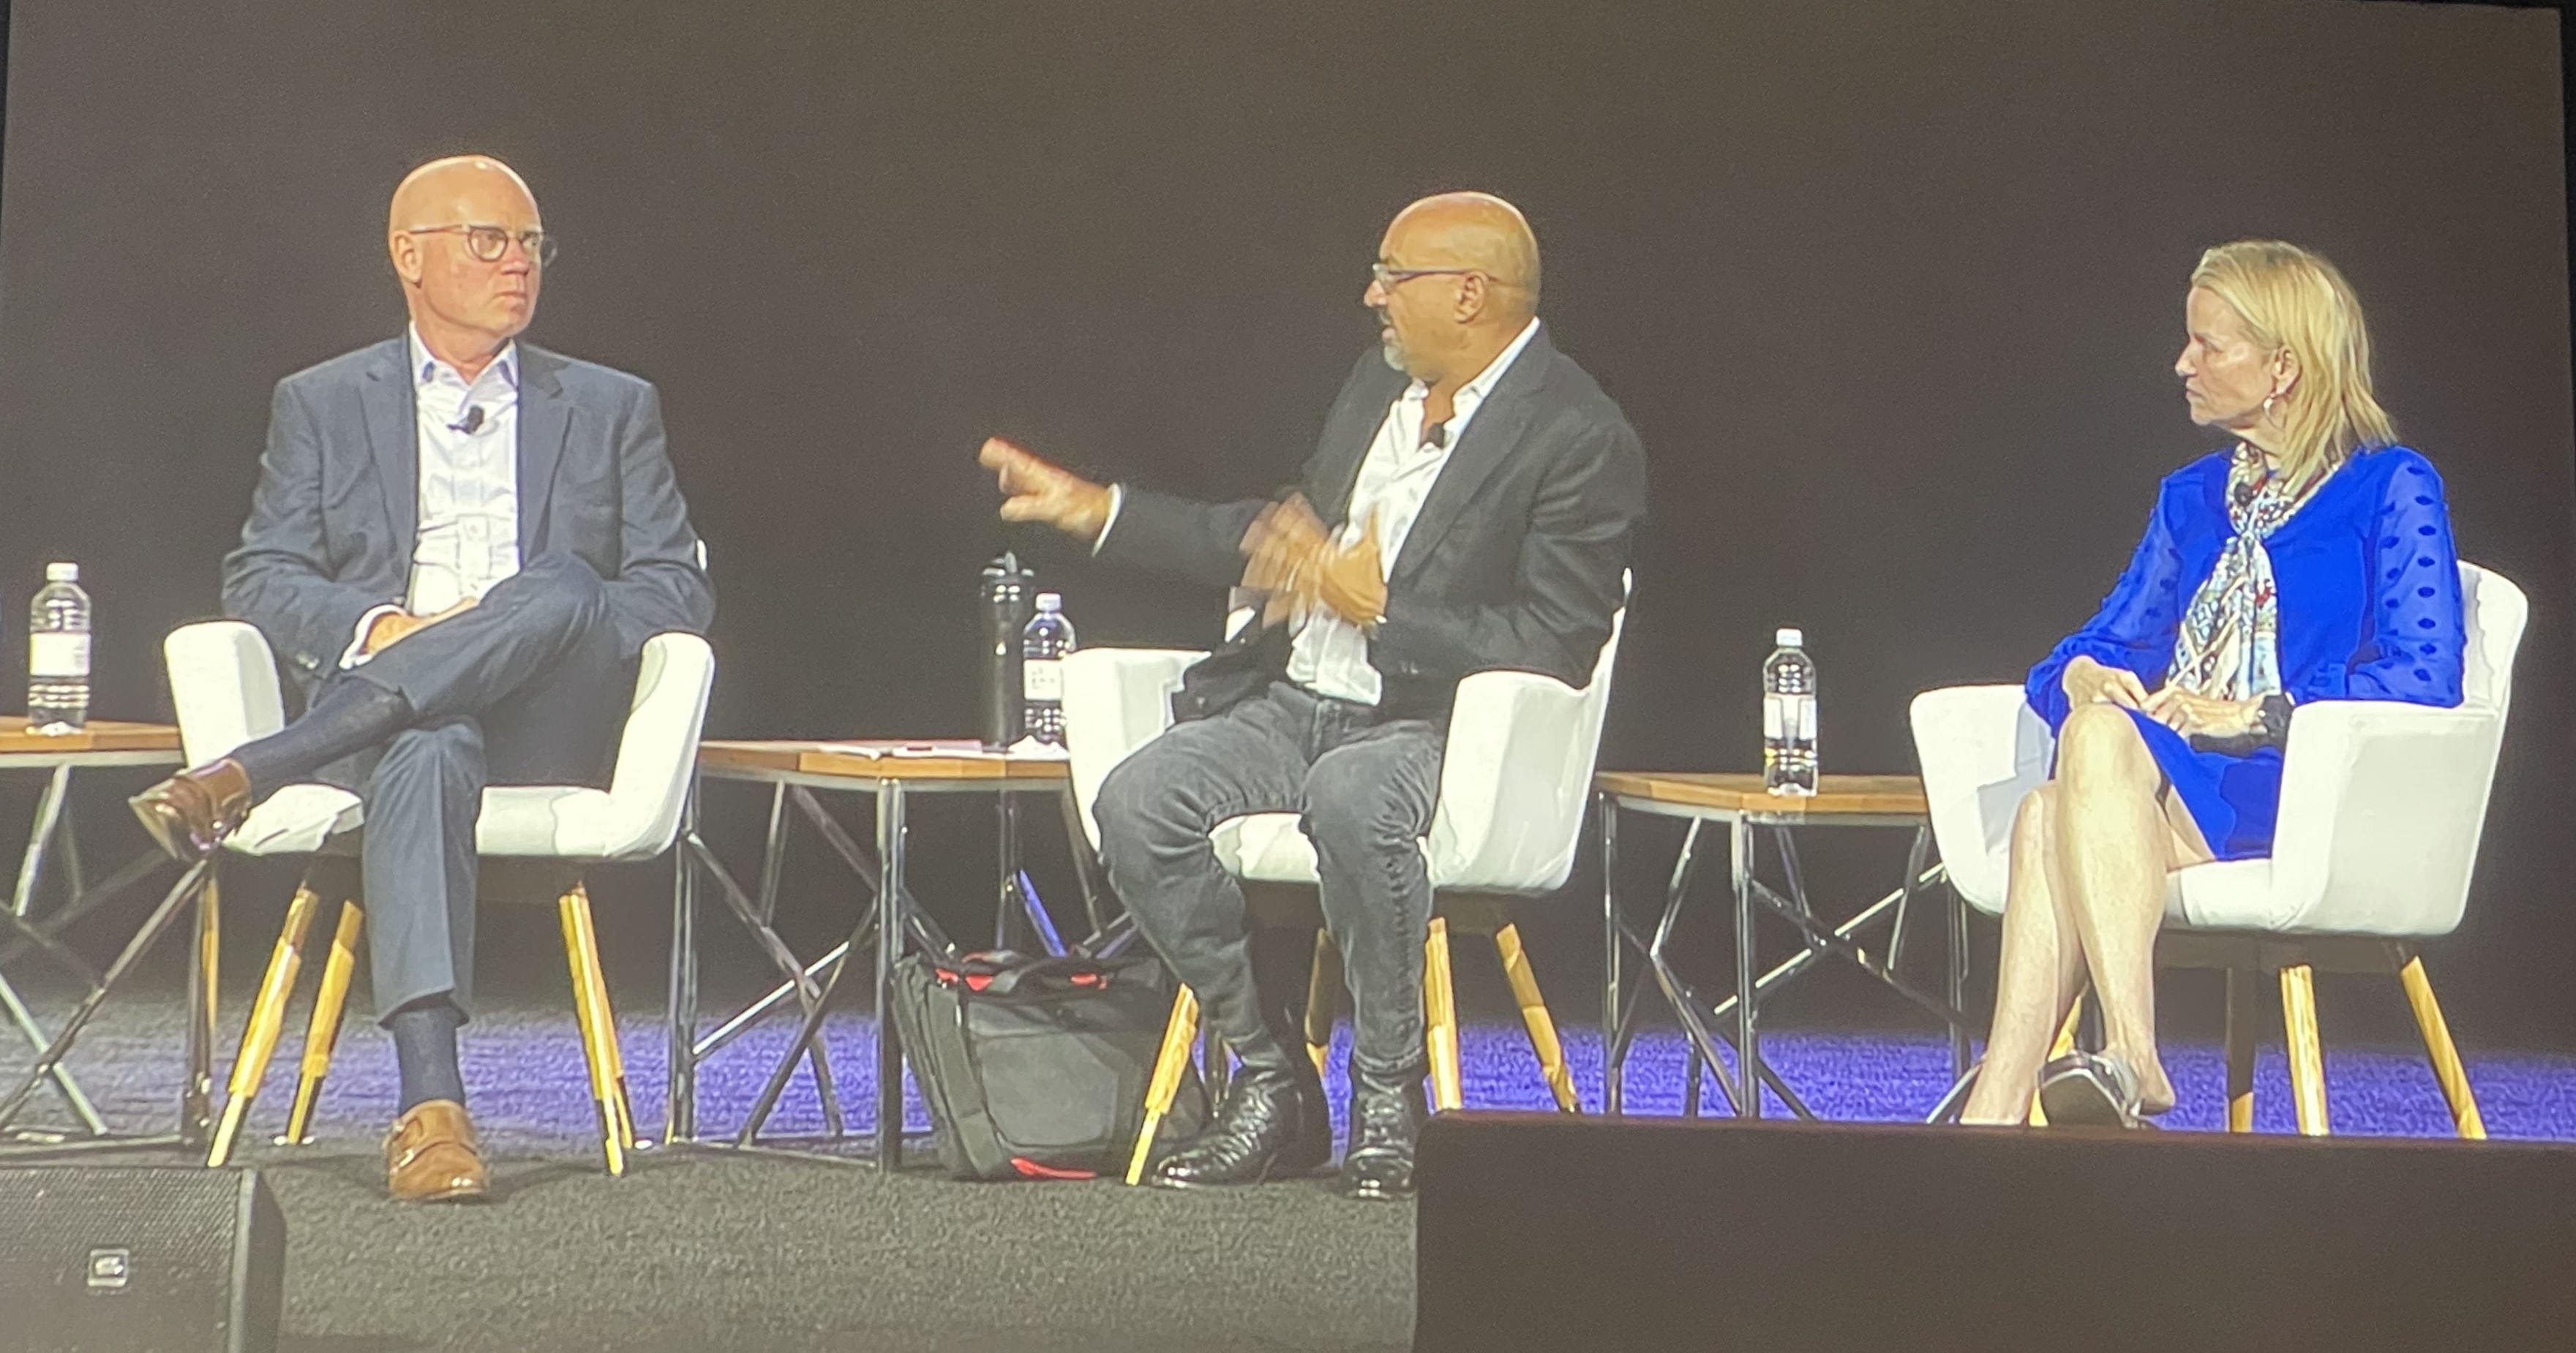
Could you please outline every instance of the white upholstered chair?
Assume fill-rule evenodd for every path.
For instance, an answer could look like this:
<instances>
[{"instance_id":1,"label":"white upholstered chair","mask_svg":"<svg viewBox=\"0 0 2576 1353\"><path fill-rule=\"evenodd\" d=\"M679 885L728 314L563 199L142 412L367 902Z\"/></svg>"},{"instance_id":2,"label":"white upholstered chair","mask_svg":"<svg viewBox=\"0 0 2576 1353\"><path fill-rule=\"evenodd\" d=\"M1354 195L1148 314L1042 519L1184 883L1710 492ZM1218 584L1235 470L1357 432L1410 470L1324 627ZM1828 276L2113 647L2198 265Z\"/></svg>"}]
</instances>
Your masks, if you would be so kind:
<instances>
[{"instance_id":1,"label":"white upholstered chair","mask_svg":"<svg viewBox=\"0 0 2576 1353\"><path fill-rule=\"evenodd\" d=\"M1558 1038L1508 909L1508 898L1551 893L1567 880L1583 822L1626 609L1620 608L1584 689L1524 670L1470 674L1457 685L1431 831L1421 841L1437 901L1426 951L1425 1005L1434 1108L1459 1108L1462 1080L1448 938L1451 928L1490 932L1546 1083L1562 1111L1579 1108ZM1197 651L1098 648L1077 651L1065 661L1063 702L1070 769L1082 824L1096 850L1100 836L1092 806L1108 771L1171 725L1170 700L1187 668L1207 655ZM1288 923L1315 923L1316 857L1295 813L1277 812L1229 818L1210 833L1218 862L1247 885L1257 924L1280 910L1264 907L1262 894L1284 889L1303 903ZM1195 1022L1195 1001L1185 988L1176 1002L1130 1178L1134 1180L1175 1093ZM1309 1051L1320 1069L1330 1034L1339 970L1327 935L1319 932L1305 1025Z\"/></svg>"},{"instance_id":2,"label":"white upholstered chair","mask_svg":"<svg viewBox=\"0 0 2576 1353\"><path fill-rule=\"evenodd\" d=\"M2163 966L2220 968L2228 973L2227 1050L2230 1130L2251 1130L2256 980L2266 971L2279 973L2300 1131L2322 1135L2328 1128L2312 980L2314 969L2398 974L2461 1137L2485 1136L2477 1105L2417 952L2420 942L2451 933L2462 918L2511 695L2512 663L2528 617L2524 593L2503 577L2464 562L2461 567L2467 643L2463 704L2449 710L2391 701L2319 701L2293 711L2272 856L2206 864L2174 873L2157 958ZM2053 751L2050 733L2015 686L1973 686L1926 691L1913 702L1911 719L1937 843L1953 885L1970 904L1992 915L2003 911L2013 817L2021 798L2047 778Z\"/></svg>"},{"instance_id":3,"label":"white upholstered chair","mask_svg":"<svg viewBox=\"0 0 2576 1353\"><path fill-rule=\"evenodd\" d=\"M583 1044L609 1172L622 1174L636 1135L582 871L589 864L650 859L671 846L681 820L714 671L711 649L698 635L667 632L646 641L609 788L497 785L486 789L476 829L487 894L540 887L557 901ZM357 794L323 784L283 786L258 804L225 843L227 851L254 856L315 854L290 906L236 1057L208 1163L220 1165L228 1158L276 1048L314 912L338 903L340 916L307 1033L297 1092L282 1141L304 1142L335 1041L363 920L354 856L364 808ZM256 628L236 620L183 626L165 640L165 659L188 764L201 765L284 726L283 706L272 652Z\"/></svg>"}]
</instances>

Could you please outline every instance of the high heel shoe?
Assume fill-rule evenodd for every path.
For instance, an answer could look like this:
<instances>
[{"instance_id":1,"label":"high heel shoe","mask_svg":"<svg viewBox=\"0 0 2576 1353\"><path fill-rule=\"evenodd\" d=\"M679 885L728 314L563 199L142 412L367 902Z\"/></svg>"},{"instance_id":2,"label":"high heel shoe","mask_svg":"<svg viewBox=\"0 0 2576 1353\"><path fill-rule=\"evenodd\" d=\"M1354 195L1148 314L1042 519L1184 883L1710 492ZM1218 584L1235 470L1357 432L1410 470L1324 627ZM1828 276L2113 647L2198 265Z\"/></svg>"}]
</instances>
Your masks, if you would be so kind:
<instances>
[{"instance_id":1,"label":"high heel shoe","mask_svg":"<svg viewBox=\"0 0 2576 1353\"><path fill-rule=\"evenodd\" d=\"M2042 1070L2037 1096L2051 1126L2081 1126L2135 1129L2146 1125L2140 1111L2140 1086L2135 1070L2122 1058L2114 1054L2077 1051L2051 1061Z\"/></svg>"}]
</instances>

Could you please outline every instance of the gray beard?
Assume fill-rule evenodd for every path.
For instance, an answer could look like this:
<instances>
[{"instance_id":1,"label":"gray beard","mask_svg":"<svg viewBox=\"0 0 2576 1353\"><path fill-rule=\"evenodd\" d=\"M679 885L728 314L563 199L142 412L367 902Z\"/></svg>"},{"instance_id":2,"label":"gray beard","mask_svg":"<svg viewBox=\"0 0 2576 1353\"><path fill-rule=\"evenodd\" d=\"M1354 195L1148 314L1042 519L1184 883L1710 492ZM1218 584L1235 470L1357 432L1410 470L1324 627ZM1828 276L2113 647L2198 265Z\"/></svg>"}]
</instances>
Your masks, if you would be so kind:
<instances>
[{"instance_id":1,"label":"gray beard","mask_svg":"<svg viewBox=\"0 0 2576 1353\"><path fill-rule=\"evenodd\" d=\"M1381 357L1388 367L1400 374L1410 374L1405 354L1400 341L1389 331L1381 336Z\"/></svg>"}]
</instances>

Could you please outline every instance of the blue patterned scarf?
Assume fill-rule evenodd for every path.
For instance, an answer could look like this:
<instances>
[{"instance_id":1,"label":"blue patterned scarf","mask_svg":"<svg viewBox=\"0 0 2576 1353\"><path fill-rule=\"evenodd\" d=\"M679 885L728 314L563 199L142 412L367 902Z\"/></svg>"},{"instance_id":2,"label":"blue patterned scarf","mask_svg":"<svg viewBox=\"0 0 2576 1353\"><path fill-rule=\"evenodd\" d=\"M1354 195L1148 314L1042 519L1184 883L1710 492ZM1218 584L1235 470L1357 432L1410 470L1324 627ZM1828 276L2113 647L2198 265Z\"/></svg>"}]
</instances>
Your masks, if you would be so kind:
<instances>
[{"instance_id":1,"label":"blue patterned scarf","mask_svg":"<svg viewBox=\"0 0 2576 1353\"><path fill-rule=\"evenodd\" d=\"M2244 702L2280 690L2277 599L2273 569L2264 541L2301 508L2330 475L2320 475L2298 490L2271 472L2261 452L2240 442L2232 460L2226 494L2227 513L2235 533L2219 554L2211 574L2192 598L2178 625L2170 683L2207 698Z\"/></svg>"}]
</instances>

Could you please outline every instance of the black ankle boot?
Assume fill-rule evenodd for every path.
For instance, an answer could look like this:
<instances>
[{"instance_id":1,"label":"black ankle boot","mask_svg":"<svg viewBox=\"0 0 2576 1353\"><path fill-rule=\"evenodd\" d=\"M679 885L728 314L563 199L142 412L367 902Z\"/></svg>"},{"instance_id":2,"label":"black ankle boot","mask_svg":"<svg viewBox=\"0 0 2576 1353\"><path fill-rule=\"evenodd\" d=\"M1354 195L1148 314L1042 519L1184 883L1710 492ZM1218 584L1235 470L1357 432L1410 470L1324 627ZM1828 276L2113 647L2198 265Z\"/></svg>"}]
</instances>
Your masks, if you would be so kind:
<instances>
[{"instance_id":1,"label":"black ankle boot","mask_svg":"<svg viewBox=\"0 0 2576 1353\"><path fill-rule=\"evenodd\" d=\"M1237 1068L1210 1126L1157 1165L1149 1180L1156 1185L1180 1188L1249 1184L1313 1174L1330 1160L1332 1141L1328 1107L1312 1065L1298 1058L1279 1068L1245 1065Z\"/></svg>"},{"instance_id":2,"label":"black ankle boot","mask_svg":"<svg viewBox=\"0 0 2576 1353\"><path fill-rule=\"evenodd\" d=\"M1428 1117L1421 1070L1413 1070L1392 1076L1379 1076L1353 1066L1350 1141L1340 1171L1340 1191L1349 1198L1374 1201L1394 1201L1412 1197L1415 1150L1422 1122Z\"/></svg>"}]
</instances>

